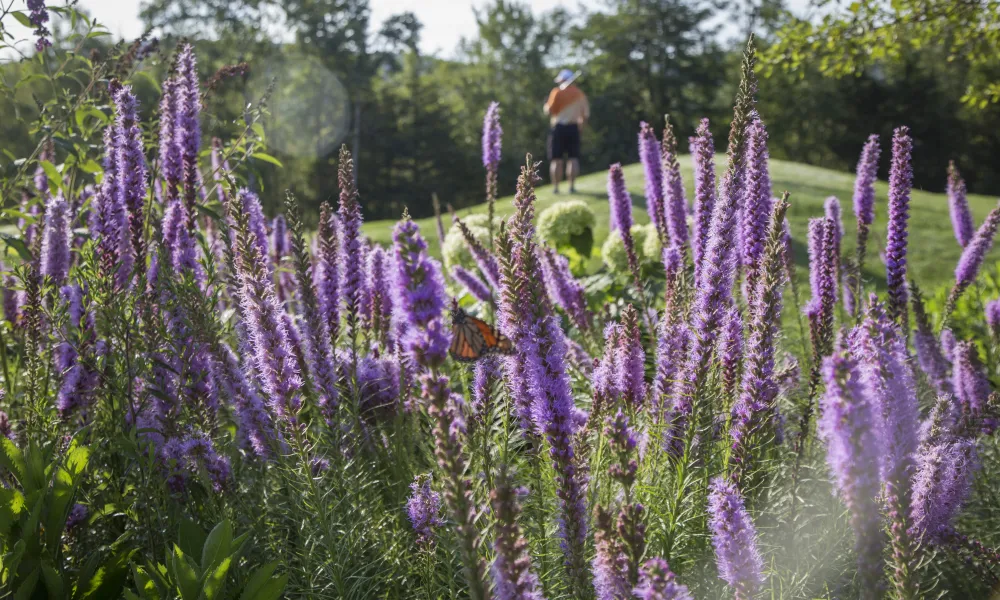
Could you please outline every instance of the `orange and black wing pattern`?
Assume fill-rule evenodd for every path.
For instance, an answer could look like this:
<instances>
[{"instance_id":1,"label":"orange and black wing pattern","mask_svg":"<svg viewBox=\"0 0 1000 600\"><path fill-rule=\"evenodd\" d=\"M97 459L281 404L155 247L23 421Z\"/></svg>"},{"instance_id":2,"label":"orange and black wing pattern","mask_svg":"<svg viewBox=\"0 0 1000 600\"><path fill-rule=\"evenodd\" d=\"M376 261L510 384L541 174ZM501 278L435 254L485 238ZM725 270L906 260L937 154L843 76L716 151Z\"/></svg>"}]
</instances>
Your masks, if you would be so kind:
<instances>
[{"instance_id":1,"label":"orange and black wing pattern","mask_svg":"<svg viewBox=\"0 0 1000 600\"><path fill-rule=\"evenodd\" d=\"M487 354L496 352L507 354L513 352L513 346L510 340L498 332L483 320L471 316L458 308L454 308L452 312L453 320L453 336L450 353L453 358L462 362L473 362Z\"/></svg>"}]
</instances>

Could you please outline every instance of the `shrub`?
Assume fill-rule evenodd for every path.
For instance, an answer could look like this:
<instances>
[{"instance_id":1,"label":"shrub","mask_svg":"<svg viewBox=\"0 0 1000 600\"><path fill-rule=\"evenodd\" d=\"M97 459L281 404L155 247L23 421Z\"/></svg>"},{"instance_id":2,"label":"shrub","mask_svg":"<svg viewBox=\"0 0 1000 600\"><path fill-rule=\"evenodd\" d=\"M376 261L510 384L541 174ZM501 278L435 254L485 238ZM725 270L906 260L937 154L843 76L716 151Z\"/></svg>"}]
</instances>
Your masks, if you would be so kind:
<instances>
[{"instance_id":1,"label":"shrub","mask_svg":"<svg viewBox=\"0 0 1000 600\"><path fill-rule=\"evenodd\" d=\"M587 203L581 200L569 200L554 204L541 212L538 218L537 232L541 240L557 248L568 246L574 248L583 257L590 257L593 245L593 231L596 221L594 213Z\"/></svg>"}]
</instances>

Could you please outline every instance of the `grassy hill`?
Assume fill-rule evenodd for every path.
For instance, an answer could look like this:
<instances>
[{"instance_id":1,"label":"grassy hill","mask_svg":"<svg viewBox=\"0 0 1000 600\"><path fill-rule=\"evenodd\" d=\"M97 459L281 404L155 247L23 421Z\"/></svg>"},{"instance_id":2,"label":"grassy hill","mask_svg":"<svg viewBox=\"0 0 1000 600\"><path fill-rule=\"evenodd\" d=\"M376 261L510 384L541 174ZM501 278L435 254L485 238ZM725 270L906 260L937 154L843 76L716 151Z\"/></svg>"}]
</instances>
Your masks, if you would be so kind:
<instances>
[{"instance_id":1,"label":"grassy hill","mask_svg":"<svg viewBox=\"0 0 1000 600\"><path fill-rule=\"evenodd\" d=\"M793 235L797 266L804 271L808 264L805 239L808 219L823 215L823 201L830 196L837 196L842 203L845 232L844 249L853 253L855 232L852 198L855 175L786 161L772 160L769 167L775 196L786 190L790 193L789 217ZM910 273L925 290L952 282L954 267L961 250L953 236L946 195L915 190L912 196L910 227ZM586 200L597 214L594 251L596 255L608 232L608 207L605 173L596 173L579 178L575 196L567 195L565 185L560 195L553 194L549 185L540 186L537 191L539 212L554 203L571 197ZM876 220L869 248L866 279L881 288L884 284L884 269L878 256L884 244L886 222L887 184L880 181L877 187ZM644 180L641 164L625 166L626 180L634 201L636 222L648 222L643 198ZM377 221L365 224L365 233L375 241L385 244L391 243L392 221ZM970 202L977 226L997 203L995 198L971 195ZM684 176L686 194L689 200L694 196L691 156L683 156L680 160ZM434 253L440 253L431 218L418 221ZM512 211L511 196L498 200L497 211L501 218ZM487 211L484 204L458 211L459 216ZM725 168L725 156L719 155L716 160L720 172ZM597 269L601 262L595 257L591 265ZM945 180L945 165L941 166L941 180ZM990 258L1000 255L996 248ZM547 176L547 167L543 165L543 174Z\"/></svg>"}]
</instances>

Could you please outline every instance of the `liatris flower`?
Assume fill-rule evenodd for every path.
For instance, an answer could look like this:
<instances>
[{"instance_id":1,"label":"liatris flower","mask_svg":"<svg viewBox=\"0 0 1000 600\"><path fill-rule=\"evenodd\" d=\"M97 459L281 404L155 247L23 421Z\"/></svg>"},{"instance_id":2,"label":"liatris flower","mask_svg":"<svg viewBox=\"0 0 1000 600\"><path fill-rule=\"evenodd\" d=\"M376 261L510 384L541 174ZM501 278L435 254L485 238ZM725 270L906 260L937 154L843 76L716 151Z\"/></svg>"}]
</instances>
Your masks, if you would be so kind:
<instances>
[{"instance_id":1,"label":"liatris flower","mask_svg":"<svg viewBox=\"0 0 1000 600\"><path fill-rule=\"evenodd\" d=\"M541 265L543 274L550 297L555 304L564 310L572 322L581 332L589 332L593 316L587 305L586 293L582 284L575 278L570 270L568 259L553 248L547 247L542 247Z\"/></svg>"},{"instance_id":2,"label":"liatris flower","mask_svg":"<svg viewBox=\"0 0 1000 600\"><path fill-rule=\"evenodd\" d=\"M595 511L595 556L592 563L593 583L597 600L623 600L630 597L630 587L628 579L628 561L620 542L617 537L611 513L598 506Z\"/></svg>"},{"instance_id":3,"label":"liatris flower","mask_svg":"<svg viewBox=\"0 0 1000 600\"><path fill-rule=\"evenodd\" d=\"M480 243L466 224L460 219L456 218L455 223L459 228L468 247L480 271L492 289L496 290L499 286L499 268L495 256Z\"/></svg>"},{"instance_id":4,"label":"liatris flower","mask_svg":"<svg viewBox=\"0 0 1000 600\"><path fill-rule=\"evenodd\" d=\"M646 386L644 375L645 354L642 344L641 333L639 328L638 313L634 307L628 304L622 312L622 332L617 350L618 360L618 368L616 374L623 401L637 410L643 406L646 393Z\"/></svg>"},{"instance_id":5,"label":"liatris flower","mask_svg":"<svg viewBox=\"0 0 1000 600\"><path fill-rule=\"evenodd\" d=\"M175 131L178 121L178 99L180 83L176 77L169 77L162 83L162 92L159 110L159 149L160 169L166 185L166 195L164 202L168 205L179 196L177 189L182 177L182 167L179 147L176 142Z\"/></svg>"},{"instance_id":6,"label":"liatris flower","mask_svg":"<svg viewBox=\"0 0 1000 600\"><path fill-rule=\"evenodd\" d=\"M55 406L64 419L76 411L89 405L98 383L98 374L93 363L97 354L103 353L103 342L97 342L95 347L95 323L93 314L85 310L83 289L78 285L65 285L60 290L60 295L67 310L68 325L66 329L66 339L58 344L55 350L56 369L63 375Z\"/></svg>"},{"instance_id":7,"label":"liatris flower","mask_svg":"<svg viewBox=\"0 0 1000 600\"><path fill-rule=\"evenodd\" d=\"M491 418L495 393L495 383L500 380L501 372L500 365L496 356L489 355L476 362L471 393L472 414L479 424Z\"/></svg>"},{"instance_id":8,"label":"liatris flower","mask_svg":"<svg viewBox=\"0 0 1000 600\"><path fill-rule=\"evenodd\" d=\"M616 405L620 399L621 391L619 385L620 379L617 375L621 368L619 361L621 356L618 350L623 332L620 324L612 322L606 325L604 332L605 345L603 355L596 365L592 377L593 402L590 415L592 419L599 418L607 409Z\"/></svg>"},{"instance_id":9,"label":"liatris flower","mask_svg":"<svg viewBox=\"0 0 1000 600\"><path fill-rule=\"evenodd\" d=\"M610 204L611 226L612 231L617 230L622 239L631 272L638 292L642 296L642 287L639 269L639 262L631 229L633 223L631 199L626 187L622 167L619 162L610 167L608 178L608 192Z\"/></svg>"},{"instance_id":10,"label":"liatris flower","mask_svg":"<svg viewBox=\"0 0 1000 600\"><path fill-rule=\"evenodd\" d=\"M496 536L494 547L496 555L491 570L496 600L542 600L541 587L536 576L532 570L527 541L524 537L517 521L521 511L518 496L527 491L514 488L509 476L504 472L500 477L497 487L490 494L490 500L496 522L495 528Z\"/></svg>"},{"instance_id":11,"label":"liatris flower","mask_svg":"<svg viewBox=\"0 0 1000 600\"><path fill-rule=\"evenodd\" d=\"M722 372L723 386L723 393L727 403L733 400L740 377L740 372L743 361L743 320L738 306L732 306L727 312L719 342L718 354Z\"/></svg>"},{"instance_id":12,"label":"liatris flower","mask_svg":"<svg viewBox=\"0 0 1000 600\"><path fill-rule=\"evenodd\" d=\"M457 282L471 295L480 302L487 304L492 303L492 296L490 290L485 283L481 280L473 273L460 266L453 266L451 274L453 279Z\"/></svg>"},{"instance_id":13,"label":"liatris flower","mask_svg":"<svg viewBox=\"0 0 1000 600\"><path fill-rule=\"evenodd\" d=\"M375 339L384 347L389 348L390 344L392 309L392 293L387 269L391 269L390 260L385 250L380 245L375 245L368 253L367 262L365 292L366 304L364 312L368 321L368 325Z\"/></svg>"},{"instance_id":14,"label":"liatris flower","mask_svg":"<svg viewBox=\"0 0 1000 600\"><path fill-rule=\"evenodd\" d=\"M260 208L251 206L260 202L248 190L240 189L236 201L229 204L229 218L237 224L232 250L237 274L240 284L240 302L253 355L253 360L258 381L276 415L281 418L291 418L299 409L302 382L296 363L296 358L283 311L278 303L266 261L266 256L262 254L255 233L250 230L247 215Z\"/></svg>"},{"instance_id":15,"label":"liatris flower","mask_svg":"<svg viewBox=\"0 0 1000 600\"><path fill-rule=\"evenodd\" d=\"M89 515L89 510L86 505L78 503L74 503L73 507L71 508L66 520L65 531L70 532L74 531L78 527L86 520Z\"/></svg>"},{"instance_id":16,"label":"liatris flower","mask_svg":"<svg viewBox=\"0 0 1000 600\"><path fill-rule=\"evenodd\" d=\"M994 419L987 415L987 402L992 388L986 376L975 345L971 342L958 342L955 347L952 357L953 364L952 375L952 383L961 416L967 426L972 430L989 434L996 429L997 424Z\"/></svg>"},{"instance_id":17,"label":"liatris flower","mask_svg":"<svg viewBox=\"0 0 1000 600\"><path fill-rule=\"evenodd\" d=\"M956 282L949 296L945 310L945 315L950 315L961 294L974 282L984 261L992 246L1000 221L1000 203L990 213L965 248L955 269Z\"/></svg>"},{"instance_id":18,"label":"liatris flower","mask_svg":"<svg viewBox=\"0 0 1000 600\"><path fill-rule=\"evenodd\" d=\"M658 420L665 410L673 407L668 405L669 400L677 398L682 383L680 379L685 359L692 343L692 335L686 324L681 322L673 323L666 319L662 319L658 325L658 333L656 357L656 369L652 402L655 416Z\"/></svg>"},{"instance_id":19,"label":"liatris flower","mask_svg":"<svg viewBox=\"0 0 1000 600\"><path fill-rule=\"evenodd\" d=\"M685 586L676 582L676 577L670 570L666 561L658 557L647 560L642 567L640 574L639 584L633 591L634 596L641 600L693 600L693 597Z\"/></svg>"},{"instance_id":20,"label":"liatris flower","mask_svg":"<svg viewBox=\"0 0 1000 600\"><path fill-rule=\"evenodd\" d=\"M716 200L716 185L714 159L714 143L709 128L709 119L702 119L699 124L696 137L689 138L689 146L694 166L695 193L694 212L694 234L692 247L696 273L700 272L701 258L707 246L713 211Z\"/></svg>"},{"instance_id":21,"label":"liatris flower","mask_svg":"<svg viewBox=\"0 0 1000 600\"><path fill-rule=\"evenodd\" d=\"M138 123L138 102L130 86L125 85L115 93L117 150L120 154L117 161L119 172L118 183L121 196L120 202L128 212L128 232L133 255L119 257L123 260L122 269L126 275L131 275L131 261L144 262L144 244L143 235L144 221L143 208L147 191L147 172L141 128Z\"/></svg>"},{"instance_id":22,"label":"liatris flower","mask_svg":"<svg viewBox=\"0 0 1000 600\"><path fill-rule=\"evenodd\" d=\"M746 280L748 293L752 293L761 272L772 202L770 177L768 169L767 132L763 123L758 119L750 123L747 140L747 163L743 188L741 236L742 240L741 256L742 262L746 269Z\"/></svg>"},{"instance_id":23,"label":"liatris flower","mask_svg":"<svg viewBox=\"0 0 1000 600\"><path fill-rule=\"evenodd\" d=\"M271 253L271 260L275 269L279 271L277 278L276 289L279 299L282 303L286 303L286 297L290 292L291 283L290 278L290 274L284 270L280 270L285 258L289 253L289 243L287 222L283 214L278 214L272 222L271 231L270 249Z\"/></svg>"},{"instance_id":24,"label":"liatris flower","mask_svg":"<svg viewBox=\"0 0 1000 600\"><path fill-rule=\"evenodd\" d=\"M182 442L182 450L187 462L187 467L191 472L196 473L203 469L207 472L212 483L215 492L220 493L225 487L231 475L230 459L217 453L213 441L204 434L195 434Z\"/></svg>"},{"instance_id":25,"label":"liatris flower","mask_svg":"<svg viewBox=\"0 0 1000 600\"><path fill-rule=\"evenodd\" d=\"M721 477L712 481L708 502L709 519L719 575L734 591L737 600L749 600L753 598L765 580L763 573L763 561L757 545L757 533L751 518L744 505L744 500L740 493L732 483Z\"/></svg>"},{"instance_id":26,"label":"liatris flower","mask_svg":"<svg viewBox=\"0 0 1000 600\"><path fill-rule=\"evenodd\" d=\"M377 356L369 356L358 361L356 381L358 386L359 409L361 416L370 422L385 422L392 418L396 413L400 404L400 363L392 357L381 358Z\"/></svg>"},{"instance_id":27,"label":"liatris flower","mask_svg":"<svg viewBox=\"0 0 1000 600\"><path fill-rule=\"evenodd\" d=\"M410 219L408 213L404 211L402 220L398 222L393 231L394 247L393 302L396 325L402 350L417 364L429 368L440 366L445 360L449 343L443 316L446 297L439 264L428 255L426 243L420 234L418 225Z\"/></svg>"},{"instance_id":28,"label":"liatris flower","mask_svg":"<svg viewBox=\"0 0 1000 600\"><path fill-rule=\"evenodd\" d=\"M60 285L66 278L69 271L71 258L70 253L71 236L69 206L61 192L49 200L45 212L45 222L42 242L40 271L42 275L49 276L55 285Z\"/></svg>"},{"instance_id":29,"label":"liatris flower","mask_svg":"<svg viewBox=\"0 0 1000 600\"><path fill-rule=\"evenodd\" d=\"M11 425L10 420L6 412L0 410L0 436L1 436L9 440L13 440L13 429Z\"/></svg>"},{"instance_id":30,"label":"liatris flower","mask_svg":"<svg viewBox=\"0 0 1000 600\"><path fill-rule=\"evenodd\" d=\"M331 340L335 344L339 336L340 316L340 255L336 216L328 203L323 203L320 210L320 218L317 236L317 261L315 275L319 306L321 314L327 323L327 327Z\"/></svg>"},{"instance_id":31,"label":"liatris flower","mask_svg":"<svg viewBox=\"0 0 1000 600\"><path fill-rule=\"evenodd\" d=\"M276 438L272 419L259 395L242 368L234 351L228 345L219 343L213 354L215 379L220 385L232 403L236 417L237 434L241 444L248 446L256 456L263 458L270 454L270 445ZM280 434L277 438L280 441Z\"/></svg>"},{"instance_id":32,"label":"liatris flower","mask_svg":"<svg viewBox=\"0 0 1000 600\"><path fill-rule=\"evenodd\" d=\"M809 321L814 355L817 361L831 352L833 343L834 311L837 298L837 284L835 275L838 258L835 254L835 226L829 218L810 220L809 242L810 246L810 270L812 279L815 270L812 296L806 310Z\"/></svg>"},{"instance_id":33,"label":"liatris flower","mask_svg":"<svg viewBox=\"0 0 1000 600\"><path fill-rule=\"evenodd\" d=\"M614 418L607 417L605 431L614 460L609 469L610 476L622 486L622 502L617 523L618 542L621 551L626 557L626 573L629 584L634 587L638 582L639 562L646 549L644 507L633 500L632 490L638 468L635 456L637 441L634 429L630 426L628 417L619 409Z\"/></svg>"},{"instance_id":34,"label":"liatris flower","mask_svg":"<svg viewBox=\"0 0 1000 600\"><path fill-rule=\"evenodd\" d=\"M407 502L407 514L417 536L417 543L421 546L426 548L433 544L435 537L435 529L441 526L442 522L440 516L440 495L431 489L431 475L418 475L410 485L411 495Z\"/></svg>"},{"instance_id":35,"label":"liatris flower","mask_svg":"<svg viewBox=\"0 0 1000 600\"><path fill-rule=\"evenodd\" d=\"M777 337L782 308L782 288L785 282L783 227L784 218L789 206L786 193L780 201L776 203L772 214L759 281L750 298L751 321L743 361L743 375L740 395L732 410L732 421L730 432L732 452L730 462L734 469L734 480L738 481L747 468L753 449L750 439L764 423L774 420L778 383L774 370ZM776 438L781 432L775 431ZM726 369L731 368L723 363Z\"/></svg>"},{"instance_id":36,"label":"liatris flower","mask_svg":"<svg viewBox=\"0 0 1000 600\"><path fill-rule=\"evenodd\" d=\"M361 255L363 242L361 236L362 215L357 190L354 179L354 163L349 151L345 145L341 147L339 158L338 177L340 192L339 213L342 237L341 242L344 256L348 258L344 261L340 289L340 295L345 305L349 331L354 345L358 334L356 321L360 318L364 289L363 263L355 258Z\"/></svg>"},{"instance_id":37,"label":"liatris flower","mask_svg":"<svg viewBox=\"0 0 1000 600\"><path fill-rule=\"evenodd\" d=\"M917 327L913 335L913 343L921 370L926 374L928 378L939 394L946 394L950 395L954 393L950 379L950 366L943 353L939 339L935 334L925 309L921 292L914 282L911 282L911 299Z\"/></svg>"},{"instance_id":38,"label":"liatris flower","mask_svg":"<svg viewBox=\"0 0 1000 600\"><path fill-rule=\"evenodd\" d=\"M985 316L986 322L990 330L991 334L995 339L1000 340L1000 299L995 299L988 302L985 307Z\"/></svg>"},{"instance_id":39,"label":"liatris flower","mask_svg":"<svg viewBox=\"0 0 1000 600\"><path fill-rule=\"evenodd\" d=\"M862 375L856 362L848 356L834 354L823 361L823 374L827 388L821 405L820 434L827 444L827 459L841 498L849 509L851 524L855 534L855 548L862 581L861 588L868 598L879 597L883 541L877 497L881 488L880 469L885 450L879 432L877 407L870 391L862 385Z\"/></svg>"},{"instance_id":40,"label":"liatris flower","mask_svg":"<svg viewBox=\"0 0 1000 600\"><path fill-rule=\"evenodd\" d=\"M107 127L104 133L104 144L105 148L103 176L100 189L94 200L92 210L94 214L91 224L91 235L97 239L97 251L103 273L116 273L119 265L119 258L128 249L121 246L122 242L128 239L128 228L126 207L121 203L121 196L118 192L119 164L118 140L113 127Z\"/></svg>"},{"instance_id":41,"label":"liatris flower","mask_svg":"<svg viewBox=\"0 0 1000 600\"><path fill-rule=\"evenodd\" d=\"M502 141L502 129L500 123L500 108L499 103L494 101L490 103L484 118L482 138L483 158L483 164L487 171L486 190L488 209L488 228L491 241L494 227L495 201L498 194L498 168L501 157Z\"/></svg>"},{"instance_id":42,"label":"liatris flower","mask_svg":"<svg viewBox=\"0 0 1000 600\"><path fill-rule=\"evenodd\" d=\"M955 236L960 246L966 247L972 239L975 228L973 218L970 211L967 197L966 185L953 161L949 161L947 184L947 194L949 202L949 208Z\"/></svg>"},{"instance_id":43,"label":"liatris flower","mask_svg":"<svg viewBox=\"0 0 1000 600\"><path fill-rule=\"evenodd\" d=\"M913 479L912 516L914 537L923 538L928 541L940 542L953 531L953 521L970 495L974 474L978 467L978 458L974 439L946 436L945 438L922 449L917 460L916 472Z\"/></svg>"},{"instance_id":44,"label":"liatris flower","mask_svg":"<svg viewBox=\"0 0 1000 600\"><path fill-rule=\"evenodd\" d=\"M953 354L957 342L951 329L947 328L943 328L940 334L939 338L943 354L947 361L952 362L955 360Z\"/></svg>"},{"instance_id":45,"label":"liatris flower","mask_svg":"<svg viewBox=\"0 0 1000 600\"><path fill-rule=\"evenodd\" d=\"M35 45L36 52L42 52L53 44L48 38L50 32L45 25L49 20L49 15L44 0L27 0L27 7L29 11L29 21L35 28L34 33L37 38Z\"/></svg>"},{"instance_id":46,"label":"liatris flower","mask_svg":"<svg viewBox=\"0 0 1000 600\"><path fill-rule=\"evenodd\" d=\"M666 245L668 227L666 220L663 184L664 180L661 161L661 146L652 127L647 122L641 122L638 138L638 146L640 161L644 169L645 179L645 198L647 211L651 222L653 223L662 244Z\"/></svg>"},{"instance_id":47,"label":"liatris flower","mask_svg":"<svg viewBox=\"0 0 1000 600\"><path fill-rule=\"evenodd\" d=\"M201 136L200 123L201 98L196 58L191 44L182 44L177 59L177 122L174 128L174 135L181 161L181 181L183 188L183 198L189 214L193 216L196 212L195 202L199 186L198 156Z\"/></svg>"},{"instance_id":48,"label":"liatris flower","mask_svg":"<svg viewBox=\"0 0 1000 600\"><path fill-rule=\"evenodd\" d=\"M824 202L824 209L825 215L833 227L833 242L834 246L832 253L836 258L834 263L835 271L835 281L839 283L842 279L841 274L841 250L843 234L843 227L840 201L834 196L829 196Z\"/></svg>"},{"instance_id":49,"label":"liatris flower","mask_svg":"<svg viewBox=\"0 0 1000 600\"><path fill-rule=\"evenodd\" d=\"M875 200L875 190L880 152L878 136L873 134L868 139L862 151L856 168L857 172L853 196L853 203L857 224L857 268L859 272L863 264L868 235L875 216L874 204Z\"/></svg>"},{"instance_id":50,"label":"liatris flower","mask_svg":"<svg viewBox=\"0 0 1000 600\"><path fill-rule=\"evenodd\" d=\"M907 261L907 246L910 193L912 185L912 170L911 161L912 141L907 127L899 127L894 131L892 164L890 169L889 190L888 229L885 252L886 258L886 275L889 299L889 313L895 320L905 326L907 321L908 299L906 283Z\"/></svg>"},{"instance_id":51,"label":"liatris flower","mask_svg":"<svg viewBox=\"0 0 1000 600\"><path fill-rule=\"evenodd\" d=\"M321 309L311 272L312 268L302 229L298 206L293 196L289 192L286 202L291 238L291 252L294 262L296 287L301 305L306 334L304 342L304 351L309 371L312 375L318 396L318 404L328 418L338 404L337 376L334 353L327 321Z\"/></svg>"},{"instance_id":52,"label":"liatris flower","mask_svg":"<svg viewBox=\"0 0 1000 600\"><path fill-rule=\"evenodd\" d=\"M671 244L681 249L685 248L689 240L686 220L688 211L679 164L677 160L678 151L677 146L677 141L669 121L665 125L663 136L662 155L665 203L664 204L664 215ZM667 245L664 240L663 245Z\"/></svg>"},{"instance_id":53,"label":"liatris flower","mask_svg":"<svg viewBox=\"0 0 1000 600\"><path fill-rule=\"evenodd\" d=\"M543 283L537 279L538 253L534 241L533 219L535 196L533 186L538 177L528 157L528 163L522 170L515 199L515 214L509 231L502 225L497 240L498 254L502 263L498 313L501 329L513 339L525 378L518 383L519 393L529 391L534 398L533 421L547 437L556 475L556 485L561 507L561 530L568 573L574 585L589 587L583 555L587 526L584 504L586 479L579 469L578 458L574 450L575 435L583 419L575 406L565 363L566 348L565 335L552 315Z\"/></svg>"}]
</instances>

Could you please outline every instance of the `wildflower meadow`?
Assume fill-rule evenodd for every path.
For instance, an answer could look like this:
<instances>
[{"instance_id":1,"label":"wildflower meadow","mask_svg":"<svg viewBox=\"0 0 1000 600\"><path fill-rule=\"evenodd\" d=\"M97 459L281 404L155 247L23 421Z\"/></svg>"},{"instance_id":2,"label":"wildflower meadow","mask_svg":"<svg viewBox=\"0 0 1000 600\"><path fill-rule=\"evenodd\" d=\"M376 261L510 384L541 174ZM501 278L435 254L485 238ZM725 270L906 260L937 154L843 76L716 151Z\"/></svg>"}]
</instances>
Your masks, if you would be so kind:
<instances>
[{"instance_id":1,"label":"wildflower meadow","mask_svg":"<svg viewBox=\"0 0 1000 600\"><path fill-rule=\"evenodd\" d=\"M30 128L38 146L30 156L2 156L3 319L0 328L0 594L12 598L242 599L314 598L487 599L846 599L991 598L1000 584L1000 459L996 437L1000 404L993 382L1000 376L1000 273L989 253L1000 222L1000 205L976 224L958 167L949 169L948 194L955 241L962 248L951 285L924 289L907 262L923 241L910 233L913 139L904 122L890 138L859 139L854 197L830 198L797 236L786 218L797 197L771 184L767 125L782 117L758 112L754 39L745 47L728 140L713 139L707 118L685 145L668 122L635 124L646 198L631 196L622 164L607 168L608 238L595 241L596 214L580 199L536 210L540 164L525 156L512 203L498 197L504 106L483 106L484 215L466 218L439 213L436 227L423 229L403 210L386 246L365 237L364 186L346 144L336 161L339 196L307 215L293 193L256 186L250 159L273 161L260 120L269 110L267 95L248 101L236 138L204 140L205 96L239 69L203 81L192 45L158 49L146 37L104 59L47 55L47 5L38 0L16 15L33 26L44 76L57 88L72 77L82 88L54 94ZM153 51L165 53L171 66L152 117L144 120L135 90L142 61ZM683 147L693 156L695 189L686 191L678 158ZM876 193L878 160L891 154L888 195ZM795 245L808 250L808 278L795 264ZM280 197L284 210L267 216L261 197Z\"/></svg>"}]
</instances>

